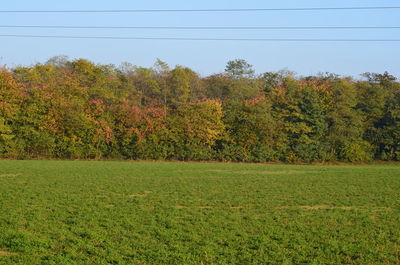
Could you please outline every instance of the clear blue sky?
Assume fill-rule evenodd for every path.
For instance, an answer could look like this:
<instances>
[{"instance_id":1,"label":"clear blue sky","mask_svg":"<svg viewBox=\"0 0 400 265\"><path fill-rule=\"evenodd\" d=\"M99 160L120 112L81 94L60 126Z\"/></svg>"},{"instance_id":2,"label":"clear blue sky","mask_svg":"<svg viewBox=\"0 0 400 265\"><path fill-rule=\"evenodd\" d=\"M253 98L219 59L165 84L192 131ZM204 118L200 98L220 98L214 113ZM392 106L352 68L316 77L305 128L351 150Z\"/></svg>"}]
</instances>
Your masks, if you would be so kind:
<instances>
[{"instance_id":1,"label":"clear blue sky","mask_svg":"<svg viewBox=\"0 0 400 265\"><path fill-rule=\"evenodd\" d=\"M66 55L72 58L85 58L98 63L110 63L118 65L125 61L141 66L152 66L157 57L173 66L177 64L188 66L203 75L224 71L226 61L237 58L243 58L253 65L257 72L274 71L286 68L302 75L308 75L320 72L331 72L358 77L363 72L379 72L388 71L400 78L400 43L308 43L224 42L194 42L172 41L57 39L33 39L0 37L0 64L15 65L28 65L45 61L54 55ZM15 25L140 26L400 26L400 10L353 10L351 11L325 11L237 13L175 13L79 14L0 14L0 24ZM400 6L399 1L377 0L373 1L347 0L324 1L308 0L299 1L291 0L272 1L258 0L213 0L194 1L172 0L125 1L119 0L97 0L41 1L15 0L2 3L0 10L43 10L72 9L181 9L224 8L340 7L353 6ZM400 30L346 30L292 31L288 30L274 31L199 31L125 30L75 29L10 29L0 28L0 34L10 34L100 36L181 37L252 38L379 38L400 39Z\"/></svg>"}]
</instances>

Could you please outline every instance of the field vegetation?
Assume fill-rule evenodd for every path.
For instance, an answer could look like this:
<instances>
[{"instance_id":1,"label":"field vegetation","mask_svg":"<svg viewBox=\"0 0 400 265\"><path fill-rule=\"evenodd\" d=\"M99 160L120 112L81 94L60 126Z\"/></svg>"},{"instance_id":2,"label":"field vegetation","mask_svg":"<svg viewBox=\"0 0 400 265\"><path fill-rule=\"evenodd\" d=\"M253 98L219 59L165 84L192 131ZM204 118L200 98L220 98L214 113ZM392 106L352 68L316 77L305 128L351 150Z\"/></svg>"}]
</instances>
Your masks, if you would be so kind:
<instances>
[{"instance_id":1,"label":"field vegetation","mask_svg":"<svg viewBox=\"0 0 400 265\"><path fill-rule=\"evenodd\" d=\"M223 264L400 264L400 167L396 165L333 166L201 163L165 162L95 162L73 161L0 161L0 264Z\"/></svg>"}]
</instances>

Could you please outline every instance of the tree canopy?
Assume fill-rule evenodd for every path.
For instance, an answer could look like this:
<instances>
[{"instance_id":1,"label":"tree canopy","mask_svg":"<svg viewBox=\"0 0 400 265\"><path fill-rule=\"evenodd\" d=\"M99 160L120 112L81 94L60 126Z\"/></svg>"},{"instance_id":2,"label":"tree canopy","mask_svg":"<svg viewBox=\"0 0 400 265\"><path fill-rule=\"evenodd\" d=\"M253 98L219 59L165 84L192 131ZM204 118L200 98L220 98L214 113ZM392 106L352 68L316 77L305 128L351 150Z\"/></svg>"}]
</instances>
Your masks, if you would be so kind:
<instances>
[{"instance_id":1,"label":"tree canopy","mask_svg":"<svg viewBox=\"0 0 400 265\"><path fill-rule=\"evenodd\" d=\"M290 71L269 72L256 75L251 65L244 60L229 61L224 72L206 77L202 77L190 68L182 66L172 67L158 59L153 68L145 68L126 63L119 67L97 64L84 59L70 60L65 57L55 57L42 64L0 69L0 158L42 158L87 159L113 158L122 159L162 159L240 161L252 162L283 161L290 162L400 160L400 84L395 77L387 73L366 73L359 80L327 73L317 76L297 77Z\"/></svg>"}]
</instances>

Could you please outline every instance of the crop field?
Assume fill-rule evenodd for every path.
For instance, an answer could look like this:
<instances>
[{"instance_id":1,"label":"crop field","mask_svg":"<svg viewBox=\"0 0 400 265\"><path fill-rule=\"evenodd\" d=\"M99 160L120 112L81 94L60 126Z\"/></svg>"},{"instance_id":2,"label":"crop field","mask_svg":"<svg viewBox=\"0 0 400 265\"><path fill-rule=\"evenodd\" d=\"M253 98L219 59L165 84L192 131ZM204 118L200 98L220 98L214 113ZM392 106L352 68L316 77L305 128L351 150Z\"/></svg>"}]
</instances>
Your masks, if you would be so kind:
<instances>
[{"instance_id":1,"label":"crop field","mask_svg":"<svg viewBox=\"0 0 400 265\"><path fill-rule=\"evenodd\" d=\"M333 166L201 163L155 162L94 162L72 161L0 161L0 264L400 264L400 165Z\"/></svg>"}]
</instances>

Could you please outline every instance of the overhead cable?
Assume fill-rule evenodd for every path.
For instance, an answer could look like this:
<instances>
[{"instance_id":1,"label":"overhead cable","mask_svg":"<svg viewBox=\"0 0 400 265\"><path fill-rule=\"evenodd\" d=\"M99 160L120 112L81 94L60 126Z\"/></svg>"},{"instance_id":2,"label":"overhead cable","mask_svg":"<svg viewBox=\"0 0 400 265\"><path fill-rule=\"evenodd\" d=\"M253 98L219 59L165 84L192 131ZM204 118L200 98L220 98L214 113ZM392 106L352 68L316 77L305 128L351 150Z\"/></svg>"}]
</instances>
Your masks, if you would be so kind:
<instances>
[{"instance_id":1,"label":"overhead cable","mask_svg":"<svg viewBox=\"0 0 400 265\"><path fill-rule=\"evenodd\" d=\"M396 9L400 9L400 6L360 6L358 7L309 7L287 8L256 8L218 9L127 9L97 10L93 9L79 10L0 10L0 13L148 13L171 12L256 12L279 11L318 11L341 10L381 10Z\"/></svg>"},{"instance_id":2,"label":"overhead cable","mask_svg":"<svg viewBox=\"0 0 400 265\"><path fill-rule=\"evenodd\" d=\"M177 41L242 41L269 42L400 42L400 39L340 39L341 38L335 39L307 38L197 38L175 37L129 37L107 36L78 36L56 35L23 35L5 34L1 34L0 37L32 38L44 38L67 39L97 39L120 40L154 40Z\"/></svg>"}]
</instances>

